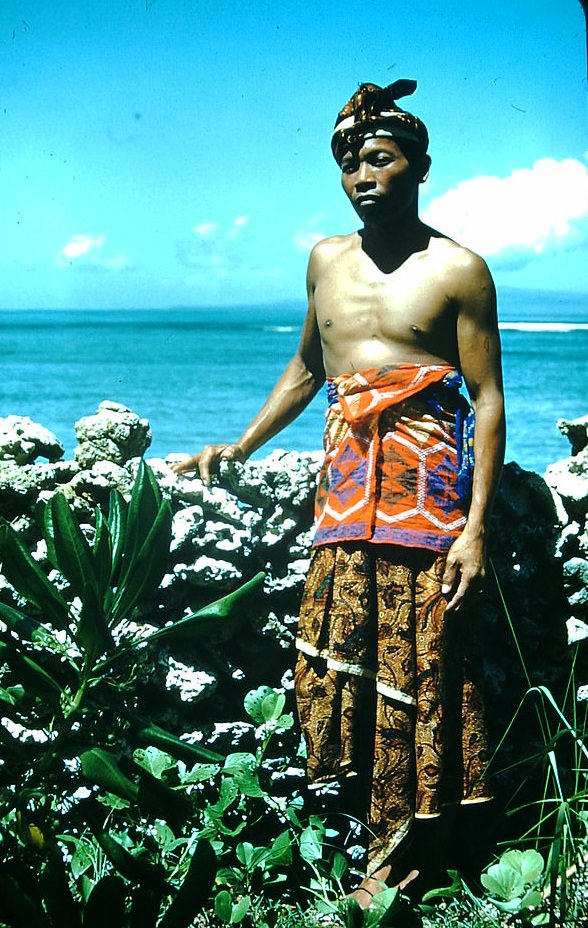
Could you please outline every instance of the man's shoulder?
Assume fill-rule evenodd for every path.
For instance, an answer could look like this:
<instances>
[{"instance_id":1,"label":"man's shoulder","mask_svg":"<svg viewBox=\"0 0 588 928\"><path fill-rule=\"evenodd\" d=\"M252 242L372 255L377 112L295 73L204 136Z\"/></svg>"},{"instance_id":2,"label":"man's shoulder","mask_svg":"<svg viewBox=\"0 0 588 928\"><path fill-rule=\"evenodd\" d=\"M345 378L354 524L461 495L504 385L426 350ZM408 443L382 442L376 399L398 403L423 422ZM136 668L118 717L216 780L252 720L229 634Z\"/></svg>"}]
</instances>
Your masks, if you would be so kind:
<instances>
[{"instance_id":1,"label":"man's shoulder","mask_svg":"<svg viewBox=\"0 0 588 928\"><path fill-rule=\"evenodd\" d=\"M357 238L357 232L348 234L332 236L321 240L313 247L310 257L311 261L322 262L334 260L356 246Z\"/></svg>"},{"instance_id":2,"label":"man's shoulder","mask_svg":"<svg viewBox=\"0 0 588 928\"><path fill-rule=\"evenodd\" d=\"M428 253L431 258L450 269L454 269L458 271L465 271L478 272L482 269L487 269L487 265L482 257L470 249L450 238L438 232L431 236L429 243Z\"/></svg>"},{"instance_id":3,"label":"man's shoulder","mask_svg":"<svg viewBox=\"0 0 588 928\"><path fill-rule=\"evenodd\" d=\"M460 306L472 308L482 305L486 307L495 305L495 288L490 271L485 261L480 255L446 236L436 235L431 237L427 256L431 262L432 276L443 283L444 290Z\"/></svg>"},{"instance_id":4,"label":"man's shoulder","mask_svg":"<svg viewBox=\"0 0 588 928\"><path fill-rule=\"evenodd\" d=\"M492 278L488 267L484 259L475 252L450 238L436 233L430 240L427 252L427 257L430 262L434 275L446 281L452 291L457 296L468 297L471 292L483 288L493 289Z\"/></svg>"}]
</instances>

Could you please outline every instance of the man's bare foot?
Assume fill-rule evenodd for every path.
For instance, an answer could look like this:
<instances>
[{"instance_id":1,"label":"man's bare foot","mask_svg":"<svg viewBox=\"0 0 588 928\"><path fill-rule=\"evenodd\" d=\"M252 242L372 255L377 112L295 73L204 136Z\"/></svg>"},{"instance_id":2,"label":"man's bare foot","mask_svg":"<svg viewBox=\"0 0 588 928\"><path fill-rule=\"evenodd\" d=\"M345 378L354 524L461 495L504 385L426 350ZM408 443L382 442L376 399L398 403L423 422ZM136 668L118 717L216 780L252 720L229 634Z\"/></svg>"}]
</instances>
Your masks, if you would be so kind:
<instances>
[{"instance_id":1,"label":"man's bare foot","mask_svg":"<svg viewBox=\"0 0 588 928\"><path fill-rule=\"evenodd\" d=\"M375 895L389 888L386 881L390 876L392 869L390 864L374 872L371 876L364 878L359 885L356 890L351 893L349 897L355 900L362 909L369 908ZM419 876L419 871L413 869L407 875L394 885L401 891L411 882Z\"/></svg>"}]
</instances>

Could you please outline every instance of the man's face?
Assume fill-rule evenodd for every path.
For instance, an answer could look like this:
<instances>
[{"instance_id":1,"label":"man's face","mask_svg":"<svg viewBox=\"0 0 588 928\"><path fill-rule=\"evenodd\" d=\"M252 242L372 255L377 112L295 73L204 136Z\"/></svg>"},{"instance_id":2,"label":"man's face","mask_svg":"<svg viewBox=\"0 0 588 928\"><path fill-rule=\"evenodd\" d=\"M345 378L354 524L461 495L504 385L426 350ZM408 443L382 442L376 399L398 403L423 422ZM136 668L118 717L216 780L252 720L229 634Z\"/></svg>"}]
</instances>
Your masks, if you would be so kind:
<instances>
[{"instance_id":1,"label":"man's face","mask_svg":"<svg viewBox=\"0 0 588 928\"><path fill-rule=\"evenodd\" d=\"M417 168L409 161L393 139L384 137L375 137L359 140L356 146L347 150L341 161L342 185L354 208L364 222L379 221L399 217L415 203L419 183L422 179Z\"/></svg>"}]
</instances>

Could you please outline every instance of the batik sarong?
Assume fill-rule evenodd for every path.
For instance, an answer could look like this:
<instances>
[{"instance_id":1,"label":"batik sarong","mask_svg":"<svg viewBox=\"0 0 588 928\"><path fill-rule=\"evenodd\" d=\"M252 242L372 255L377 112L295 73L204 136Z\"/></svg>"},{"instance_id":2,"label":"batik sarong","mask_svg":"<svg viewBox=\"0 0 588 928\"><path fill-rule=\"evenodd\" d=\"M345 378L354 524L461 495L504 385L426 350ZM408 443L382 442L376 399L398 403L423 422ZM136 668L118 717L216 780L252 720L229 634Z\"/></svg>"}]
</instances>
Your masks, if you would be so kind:
<instances>
[{"instance_id":1,"label":"batik sarong","mask_svg":"<svg viewBox=\"0 0 588 928\"><path fill-rule=\"evenodd\" d=\"M469 404L460 391L461 377L455 369L446 365L404 365L367 370L329 379L329 399L324 440L325 456L316 496L314 545L360 540L446 551L464 527L470 497L472 461L472 421Z\"/></svg>"},{"instance_id":2,"label":"batik sarong","mask_svg":"<svg viewBox=\"0 0 588 928\"><path fill-rule=\"evenodd\" d=\"M368 848L368 873L373 873L397 850L409 833L414 817L437 817L445 803L479 802L490 798L483 778L487 757L478 657L476 653L477 627L472 616L451 615L445 620L445 600L440 591L445 557L434 552L381 545L347 544L314 548L301 610L297 644L296 688L299 717L308 748L308 778L311 786L356 775L367 785L367 822L373 835Z\"/></svg>"}]
</instances>

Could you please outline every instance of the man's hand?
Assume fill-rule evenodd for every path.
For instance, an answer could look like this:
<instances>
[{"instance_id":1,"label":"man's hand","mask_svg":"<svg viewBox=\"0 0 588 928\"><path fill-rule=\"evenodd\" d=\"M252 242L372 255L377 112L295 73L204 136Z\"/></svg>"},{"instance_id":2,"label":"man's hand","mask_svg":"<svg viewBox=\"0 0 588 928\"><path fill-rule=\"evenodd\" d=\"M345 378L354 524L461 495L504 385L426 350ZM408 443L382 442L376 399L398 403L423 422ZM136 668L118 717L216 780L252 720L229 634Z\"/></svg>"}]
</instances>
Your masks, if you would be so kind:
<instances>
[{"instance_id":1,"label":"man's hand","mask_svg":"<svg viewBox=\"0 0 588 928\"><path fill-rule=\"evenodd\" d=\"M178 474L184 474L196 470L204 483L210 486L212 474L218 472L220 460L235 460L241 462L246 461L246 455L240 446L236 444L217 444L215 445L207 445L202 451L195 455L187 457L170 465L171 470Z\"/></svg>"},{"instance_id":2,"label":"man's hand","mask_svg":"<svg viewBox=\"0 0 588 928\"><path fill-rule=\"evenodd\" d=\"M483 537L468 537L466 529L460 537L456 540L448 551L442 583L442 593L448 598L446 612L458 612L463 604L474 595L481 592L483 588L486 574L486 558L485 543Z\"/></svg>"}]
</instances>

